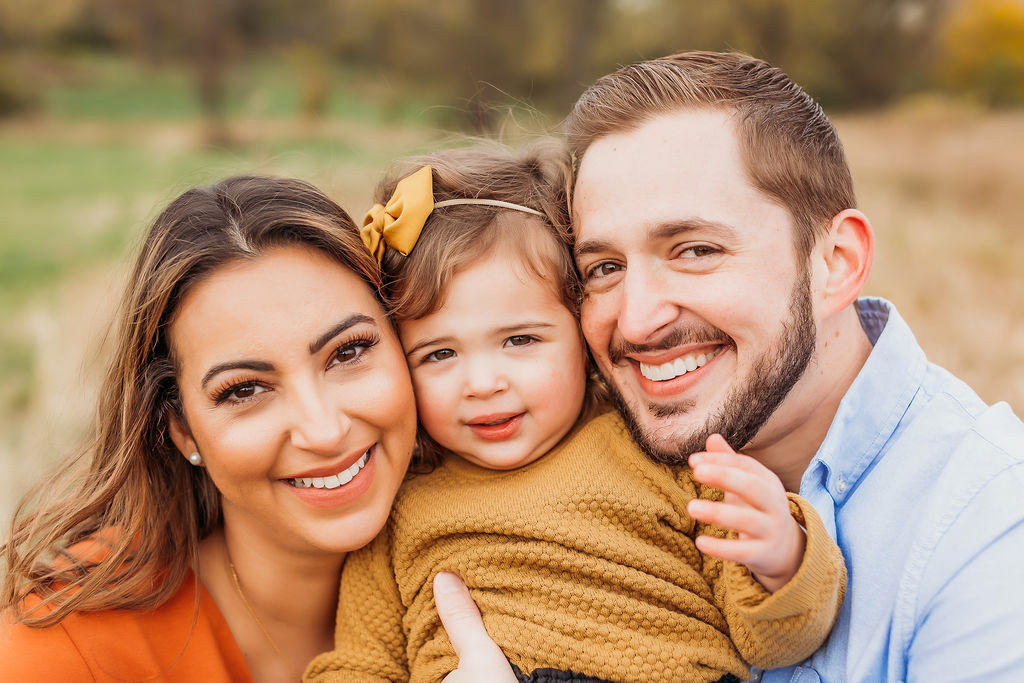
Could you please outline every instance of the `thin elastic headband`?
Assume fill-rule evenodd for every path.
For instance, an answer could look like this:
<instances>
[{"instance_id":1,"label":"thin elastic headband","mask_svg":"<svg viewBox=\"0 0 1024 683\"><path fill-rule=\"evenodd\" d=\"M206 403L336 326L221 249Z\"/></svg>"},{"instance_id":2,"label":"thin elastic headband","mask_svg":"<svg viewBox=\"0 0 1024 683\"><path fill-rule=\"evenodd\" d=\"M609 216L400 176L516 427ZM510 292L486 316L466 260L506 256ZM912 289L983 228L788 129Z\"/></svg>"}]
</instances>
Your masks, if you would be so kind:
<instances>
[{"instance_id":1,"label":"thin elastic headband","mask_svg":"<svg viewBox=\"0 0 1024 683\"><path fill-rule=\"evenodd\" d=\"M500 200L469 198L464 199L454 199L446 200L434 203L434 208L440 208L448 206L461 205L470 205L472 204L494 206L523 212L539 216L544 217L543 213L528 207Z\"/></svg>"}]
</instances>

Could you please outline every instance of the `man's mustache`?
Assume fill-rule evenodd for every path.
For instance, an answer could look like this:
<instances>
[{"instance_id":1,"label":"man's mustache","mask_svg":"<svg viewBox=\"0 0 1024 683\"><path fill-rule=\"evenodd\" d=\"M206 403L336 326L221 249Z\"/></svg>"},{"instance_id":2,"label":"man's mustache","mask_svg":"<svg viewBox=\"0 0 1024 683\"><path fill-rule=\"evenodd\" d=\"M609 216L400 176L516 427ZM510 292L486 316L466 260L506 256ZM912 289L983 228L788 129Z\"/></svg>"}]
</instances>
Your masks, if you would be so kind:
<instances>
[{"instance_id":1,"label":"man's mustache","mask_svg":"<svg viewBox=\"0 0 1024 683\"><path fill-rule=\"evenodd\" d=\"M683 345L718 343L733 344L731 337L716 327L706 324L702 324L695 326L678 326L672 329L656 342L641 344L632 343L625 340L613 338L609 350L609 360L614 365L620 364L627 355L638 353L653 353L667 350Z\"/></svg>"}]
</instances>

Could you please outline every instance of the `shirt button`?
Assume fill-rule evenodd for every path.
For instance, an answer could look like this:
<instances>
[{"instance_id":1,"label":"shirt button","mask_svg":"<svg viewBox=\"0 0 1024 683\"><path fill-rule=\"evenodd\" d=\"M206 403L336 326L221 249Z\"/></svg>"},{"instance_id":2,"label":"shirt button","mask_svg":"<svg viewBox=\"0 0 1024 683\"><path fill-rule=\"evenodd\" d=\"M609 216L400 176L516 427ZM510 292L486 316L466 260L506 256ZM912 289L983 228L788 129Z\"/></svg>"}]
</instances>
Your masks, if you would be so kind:
<instances>
[{"instance_id":1,"label":"shirt button","mask_svg":"<svg viewBox=\"0 0 1024 683\"><path fill-rule=\"evenodd\" d=\"M845 479L839 478L836 483L836 489L839 494L845 493L847 486Z\"/></svg>"},{"instance_id":2,"label":"shirt button","mask_svg":"<svg viewBox=\"0 0 1024 683\"><path fill-rule=\"evenodd\" d=\"M750 680L749 678L750 683L758 683L762 680L763 674L763 670L753 669L751 672Z\"/></svg>"}]
</instances>

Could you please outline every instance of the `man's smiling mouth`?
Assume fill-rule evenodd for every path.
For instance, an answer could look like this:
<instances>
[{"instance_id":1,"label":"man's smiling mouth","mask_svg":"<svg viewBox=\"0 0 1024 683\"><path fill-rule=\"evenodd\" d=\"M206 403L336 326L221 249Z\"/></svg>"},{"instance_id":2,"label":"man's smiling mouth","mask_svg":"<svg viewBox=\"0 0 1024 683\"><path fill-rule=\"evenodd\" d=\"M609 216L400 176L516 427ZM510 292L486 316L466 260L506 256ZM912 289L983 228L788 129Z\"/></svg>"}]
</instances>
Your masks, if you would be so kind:
<instances>
[{"instance_id":1,"label":"man's smiling mouth","mask_svg":"<svg viewBox=\"0 0 1024 683\"><path fill-rule=\"evenodd\" d=\"M718 355L724 347L718 347L708 353L696 353L684 355L660 365L651 365L641 362L639 364L641 374L647 379L653 381L667 381L693 371L701 367Z\"/></svg>"}]
</instances>

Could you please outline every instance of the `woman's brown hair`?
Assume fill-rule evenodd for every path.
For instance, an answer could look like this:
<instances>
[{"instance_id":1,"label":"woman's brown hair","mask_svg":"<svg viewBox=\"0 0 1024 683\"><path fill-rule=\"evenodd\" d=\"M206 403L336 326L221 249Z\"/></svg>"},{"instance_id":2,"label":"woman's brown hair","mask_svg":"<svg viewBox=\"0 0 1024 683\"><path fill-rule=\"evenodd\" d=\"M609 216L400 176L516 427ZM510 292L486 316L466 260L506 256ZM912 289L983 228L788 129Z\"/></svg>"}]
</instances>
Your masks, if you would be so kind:
<instances>
[{"instance_id":1,"label":"woman's brown hair","mask_svg":"<svg viewBox=\"0 0 1024 683\"><path fill-rule=\"evenodd\" d=\"M189 190L172 202L157 218L146 237L121 302L114 334L113 356L100 391L95 432L90 443L61 466L54 478L41 482L25 498L14 513L9 540L0 549L6 568L0 595L0 609L11 607L22 624L41 627L55 624L73 611L152 607L163 603L176 591L190 567L196 566L198 543L221 522L219 494L203 468L191 466L170 441L167 419L172 415L183 418L167 330L181 301L198 282L226 263L255 258L276 246L301 245L323 252L361 277L374 292L379 292L380 274L347 213L317 189L301 181L263 177L231 177L211 186ZM110 551L87 559L69 549L83 540L103 541ZM31 593L41 599L40 605L26 610L23 599Z\"/></svg>"},{"instance_id":2,"label":"woman's brown hair","mask_svg":"<svg viewBox=\"0 0 1024 683\"><path fill-rule=\"evenodd\" d=\"M500 249L515 256L528 275L546 280L558 293L564 306L578 316L582 290L572 257L569 204L571 165L567 150L556 140L543 140L516 151L497 143L479 143L471 147L450 149L404 160L378 186L374 200L386 205L400 180L424 166L431 166L434 202L463 199L486 199L512 203L539 212L541 216L507 208L475 204L455 204L434 209L426 221L415 246L407 257L393 249L386 249L382 261L385 294L393 321L417 320L438 310L443 304L450 282L459 272ZM436 465L444 450L420 428L415 463L422 470ZM600 401L600 382L594 377L588 384L586 409Z\"/></svg>"}]
</instances>

